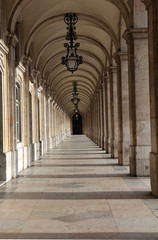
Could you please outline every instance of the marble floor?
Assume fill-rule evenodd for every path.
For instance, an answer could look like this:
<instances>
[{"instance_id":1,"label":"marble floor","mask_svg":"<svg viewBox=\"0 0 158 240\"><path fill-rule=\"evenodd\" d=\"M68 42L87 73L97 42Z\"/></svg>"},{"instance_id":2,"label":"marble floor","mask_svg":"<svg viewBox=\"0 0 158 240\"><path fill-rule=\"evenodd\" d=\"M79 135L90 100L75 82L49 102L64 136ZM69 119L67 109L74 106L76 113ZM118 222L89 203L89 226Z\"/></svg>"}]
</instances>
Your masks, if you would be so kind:
<instances>
[{"instance_id":1,"label":"marble floor","mask_svg":"<svg viewBox=\"0 0 158 240\"><path fill-rule=\"evenodd\" d=\"M78 135L70 137L40 159L31 167L21 172L20 176L16 179L12 180L0 187L0 238L17 239L116 239L132 240L137 239L147 240L158 239L158 199L154 198L151 193L149 178L133 178L129 176L129 170L127 166L118 166L118 159L113 159L86 137L82 135Z\"/></svg>"}]
</instances>

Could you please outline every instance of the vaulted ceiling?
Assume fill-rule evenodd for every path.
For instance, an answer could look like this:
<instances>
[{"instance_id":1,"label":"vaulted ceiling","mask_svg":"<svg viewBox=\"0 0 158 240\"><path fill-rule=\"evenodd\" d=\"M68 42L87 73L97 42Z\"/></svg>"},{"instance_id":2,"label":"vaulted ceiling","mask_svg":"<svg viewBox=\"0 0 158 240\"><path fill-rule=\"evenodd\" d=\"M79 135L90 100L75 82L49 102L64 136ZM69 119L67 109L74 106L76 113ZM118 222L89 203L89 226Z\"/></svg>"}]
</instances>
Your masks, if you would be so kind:
<instances>
[{"instance_id":1,"label":"vaulted ceiling","mask_svg":"<svg viewBox=\"0 0 158 240\"><path fill-rule=\"evenodd\" d=\"M39 70L43 79L46 79L47 83L55 94L56 98L60 101L62 107L67 113L72 114L73 110L73 106L70 100L72 96L73 87L71 82L76 81L78 82L77 88L80 98L79 109L82 114L85 113L93 96L98 84L104 75L105 69L111 62L111 46L113 45L116 52L119 47L119 27L120 16L122 15L126 23L127 29L129 25L129 11L127 1L121 0L43 0L6 0L7 15L8 21L8 31L14 34L16 22L18 21L22 22L24 45L24 54L27 56L31 55L33 62L33 68ZM72 74L71 72L67 71L66 67L61 64L61 57L66 55L66 50L63 45L66 42L65 37L67 32L64 17L66 13L76 13L79 19L76 25L76 32L80 46L78 49L78 54L83 56L83 64L79 66L78 70Z\"/></svg>"}]
</instances>

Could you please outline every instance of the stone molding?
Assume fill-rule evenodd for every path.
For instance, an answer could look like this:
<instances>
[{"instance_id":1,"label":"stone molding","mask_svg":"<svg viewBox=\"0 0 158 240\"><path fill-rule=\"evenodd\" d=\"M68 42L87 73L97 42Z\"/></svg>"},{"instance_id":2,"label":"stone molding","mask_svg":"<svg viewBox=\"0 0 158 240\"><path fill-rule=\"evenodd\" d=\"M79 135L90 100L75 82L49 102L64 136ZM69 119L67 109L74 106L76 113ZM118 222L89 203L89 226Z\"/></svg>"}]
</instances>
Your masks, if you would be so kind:
<instances>
[{"instance_id":1,"label":"stone molding","mask_svg":"<svg viewBox=\"0 0 158 240\"><path fill-rule=\"evenodd\" d=\"M133 28L128 31L128 29L127 31L126 29L123 35L123 37L127 42L128 44L128 42L131 38L134 39L148 39L148 28Z\"/></svg>"},{"instance_id":2,"label":"stone molding","mask_svg":"<svg viewBox=\"0 0 158 240\"><path fill-rule=\"evenodd\" d=\"M0 38L0 51L2 51L5 55L8 54L9 50L8 48L2 40Z\"/></svg>"},{"instance_id":3,"label":"stone molding","mask_svg":"<svg viewBox=\"0 0 158 240\"><path fill-rule=\"evenodd\" d=\"M110 66L110 69L112 73L117 73L117 71L118 67L116 66Z\"/></svg>"},{"instance_id":4,"label":"stone molding","mask_svg":"<svg viewBox=\"0 0 158 240\"><path fill-rule=\"evenodd\" d=\"M40 84L43 90L45 88L46 84L46 79L40 79Z\"/></svg>"},{"instance_id":5,"label":"stone molding","mask_svg":"<svg viewBox=\"0 0 158 240\"><path fill-rule=\"evenodd\" d=\"M126 52L118 52L117 54L120 58L120 60L128 60L128 53Z\"/></svg>"},{"instance_id":6,"label":"stone molding","mask_svg":"<svg viewBox=\"0 0 158 240\"><path fill-rule=\"evenodd\" d=\"M147 10L148 10L151 4L152 0L141 0L145 5Z\"/></svg>"},{"instance_id":7,"label":"stone molding","mask_svg":"<svg viewBox=\"0 0 158 240\"><path fill-rule=\"evenodd\" d=\"M32 61L31 57L29 56L25 56L27 55L23 56L23 65L25 65L25 67L29 65Z\"/></svg>"},{"instance_id":8,"label":"stone molding","mask_svg":"<svg viewBox=\"0 0 158 240\"><path fill-rule=\"evenodd\" d=\"M23 73L27 70L26 69L20 61L19 64L18 63L17 69Z\"/></svg>"},{"instance_id":9,"label":"stone molding","mask_svg":"<svg viewBox=\"0 0 158 240\"><path fill-rule=\"evenodd\" d=\"M29 80L29 91L32 95L33 91L33 85Z\"/></svg>"},{"instance_id":10,"label":"stone molding","mask_svg":"<svg viewBox=\"0 0 158 240\"><path fill-rule=\"evenodd\" d=\"M128 53L126 52L117 52L113 54L113 58L114 58L116 62L116 64L118 60L128 60Z\"/></svg>"},{"instance_id":11,"label":"stone molding","mask_svg":"<svg viewBox=\"0 0 158 240\"><path fill-rule=\"evenodd\" d=\"M7 36L7 39L8 45L11 45L15 48L18 42L19 42L17 37L16 34L10 34L10 32Z\"/></svg>"},{"instance_id":12,"label":"stone molding","mask_svg":"<svg viewBox=\"0 0 158 240\"><path fill-rule=\"evenodd\" d=\"M109 75L105 75L104 77L106 82L109 83L110 81L110 76Z\"/></svg>"}]
</instances>

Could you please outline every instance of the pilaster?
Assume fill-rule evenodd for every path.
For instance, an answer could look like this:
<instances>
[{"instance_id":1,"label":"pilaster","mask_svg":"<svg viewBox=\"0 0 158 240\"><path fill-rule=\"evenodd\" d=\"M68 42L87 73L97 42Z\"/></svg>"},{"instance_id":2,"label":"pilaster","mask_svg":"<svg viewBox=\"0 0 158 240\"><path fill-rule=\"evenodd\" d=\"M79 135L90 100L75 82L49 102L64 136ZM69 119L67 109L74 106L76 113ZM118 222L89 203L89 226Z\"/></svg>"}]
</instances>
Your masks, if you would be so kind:
<instances>
[{"instance_id":1,"label":"pilaster","mask_svg":"<svg viewBox=\"0 0 158 240\"><path fill-rule=\"evenodd\" d=\"M114 153L113 157L118 158L118 111L117 107L118 105L118 101L117 84L117 66L111 66L110 68L112 76L113 88L113 94L112 92L113 97L112 102L113 102L113 106L111 111L113 111L113 118L112 116L113 122L113 130L112 128L113 134L113 139Z\"/></svg>"},{"instance_id":2,"label":"pilaster","mask_svg":"<svg viewBox=\"0 0 158 240\"><path fill-rule=\"evenodd\" d=\"M8 63L9 81L9 124L9 133L10 131L9 139L9 143L11 154L11 161L12 177L14 178L18 176L18 166L17 147L16 126L16 110L15 105L16 107L15 90L15 47L18 42L18 41L15 35L11 34L13 35L10 34L7 39L8 41L9 52L8 55Z\"/></svg>"},{"instance_id":3,"label":"pilaster","mask_svg":"<svg viewBox=\"0 0 158 240\"><path fill-rule=\"evenodd\" d=\"M128 77L129 81L129 105L130 113L129 111L130 125L130 146L129 150L130 164L130 172L132 176L144 176L149 175L149 162L150 140L150 122L149 115L150 117L149 110L149 77L148 68L149 70L148 63L148 36L147 29L141 28L143 29L132 29L124 34L128 44L128 67L129 73Z\"/></svg>"},{"instance_id":4,"label":"pilaster","mask_svg":"<svg viewBox=\"0 0 158 240\"><path fill-rule=\"evenodd\" d=\"M109 99L108 95L109 96L108 92L109 86L109 76L107 75L105 75L104 83L105 95L105 118L106 116L105 121L105 126L106 124L105 131L105 147L106 153L109 153L109 131L110 133L109 129L110 127L109 123L110 125L109 120Z\"/></svg>"}]
</instances>

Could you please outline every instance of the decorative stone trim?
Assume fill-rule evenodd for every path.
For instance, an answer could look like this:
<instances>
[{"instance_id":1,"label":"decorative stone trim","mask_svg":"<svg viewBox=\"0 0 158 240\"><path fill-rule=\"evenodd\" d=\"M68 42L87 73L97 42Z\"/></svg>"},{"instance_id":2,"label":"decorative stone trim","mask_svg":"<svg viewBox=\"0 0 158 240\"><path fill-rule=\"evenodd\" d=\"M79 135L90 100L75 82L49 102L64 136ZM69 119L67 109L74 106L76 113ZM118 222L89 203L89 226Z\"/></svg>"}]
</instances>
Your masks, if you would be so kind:
<instances>
[{"instance_id":1,"label":"decorative stone trim","mask_svg":"<svg viewBox=\"0 0 158 240\"><path fill-rule=\"evenodd\" d=\"M17 67L18 70L23 73L27 70L26 69L20 61L19 64Z\"/></svg>"},{"instance_id":2,"label":"decorative stone trim","mask_svg":"<svg viewBox=\"0 0 158 240\"><path fill-rule=\"evenodd\" d=\"M29 80L29 91L32 95L33 91L33 82L32 84Z\"/></svg>"},{"instance_id":3,"label":"decorative stone trim","mask_svg":"<svg viewBox=\"0 0 158 240\"><path fill-rule=\"evenodd\" d=\"M11 45L15 48L18 42L19 42L17 36L14 34L9 34L7 35L8 45Z\"/></svg>"},{"instance_id":4,"label":"decorative stone trim","mask_svg":"<svg viewBox=\"0 0 158 240\"><path fill-rule=\"evenodd\" d=\"M129 31L127 30L124 32L123 37L128 43L128 40L132 37L134 39L148 39L148 28L132 28L134 29L130 29Z\"/></svg>"},{"instance_id":5,"label":"decorative stone trim","mask_svg":"<svg viewBox=\"0 0 158 240\"><path fill-rule=\"evenodd\" d=\"M110 69L112 73L116 73L118 68L117 66L110 66Z\"/></svg>"},{"instance_id":6,"label":"decorative stone trim","mask_svg":"<svg viewBox=\"0 0 158 240\"><path fill-rule=\"evenodd\" d=\"M148 10L151 4L152 0L141 0L145 5L147 10Z\"/></svg>"},{"instance_id":7,"label":"decorative stone trim","mask_svg":"<svg viewBox=\"0 0 158 240\"><path fill-rule=\"evenodd\" d=\"M2 51L5 55L8 54L9 50L8 48L2 40L0 38L0 51Z\"/></svg>"},{"instance_id":8,"label":"decorative stone trim","mask_svg":"<svg viewBox=\"0 0 158 240\"><path fill-rule=\"evenodd\" d=\"M128 60L128 53L126 52L119 52L117 53L116 53L120 58L122 60Z\"/></svg>"}]
</instances>

